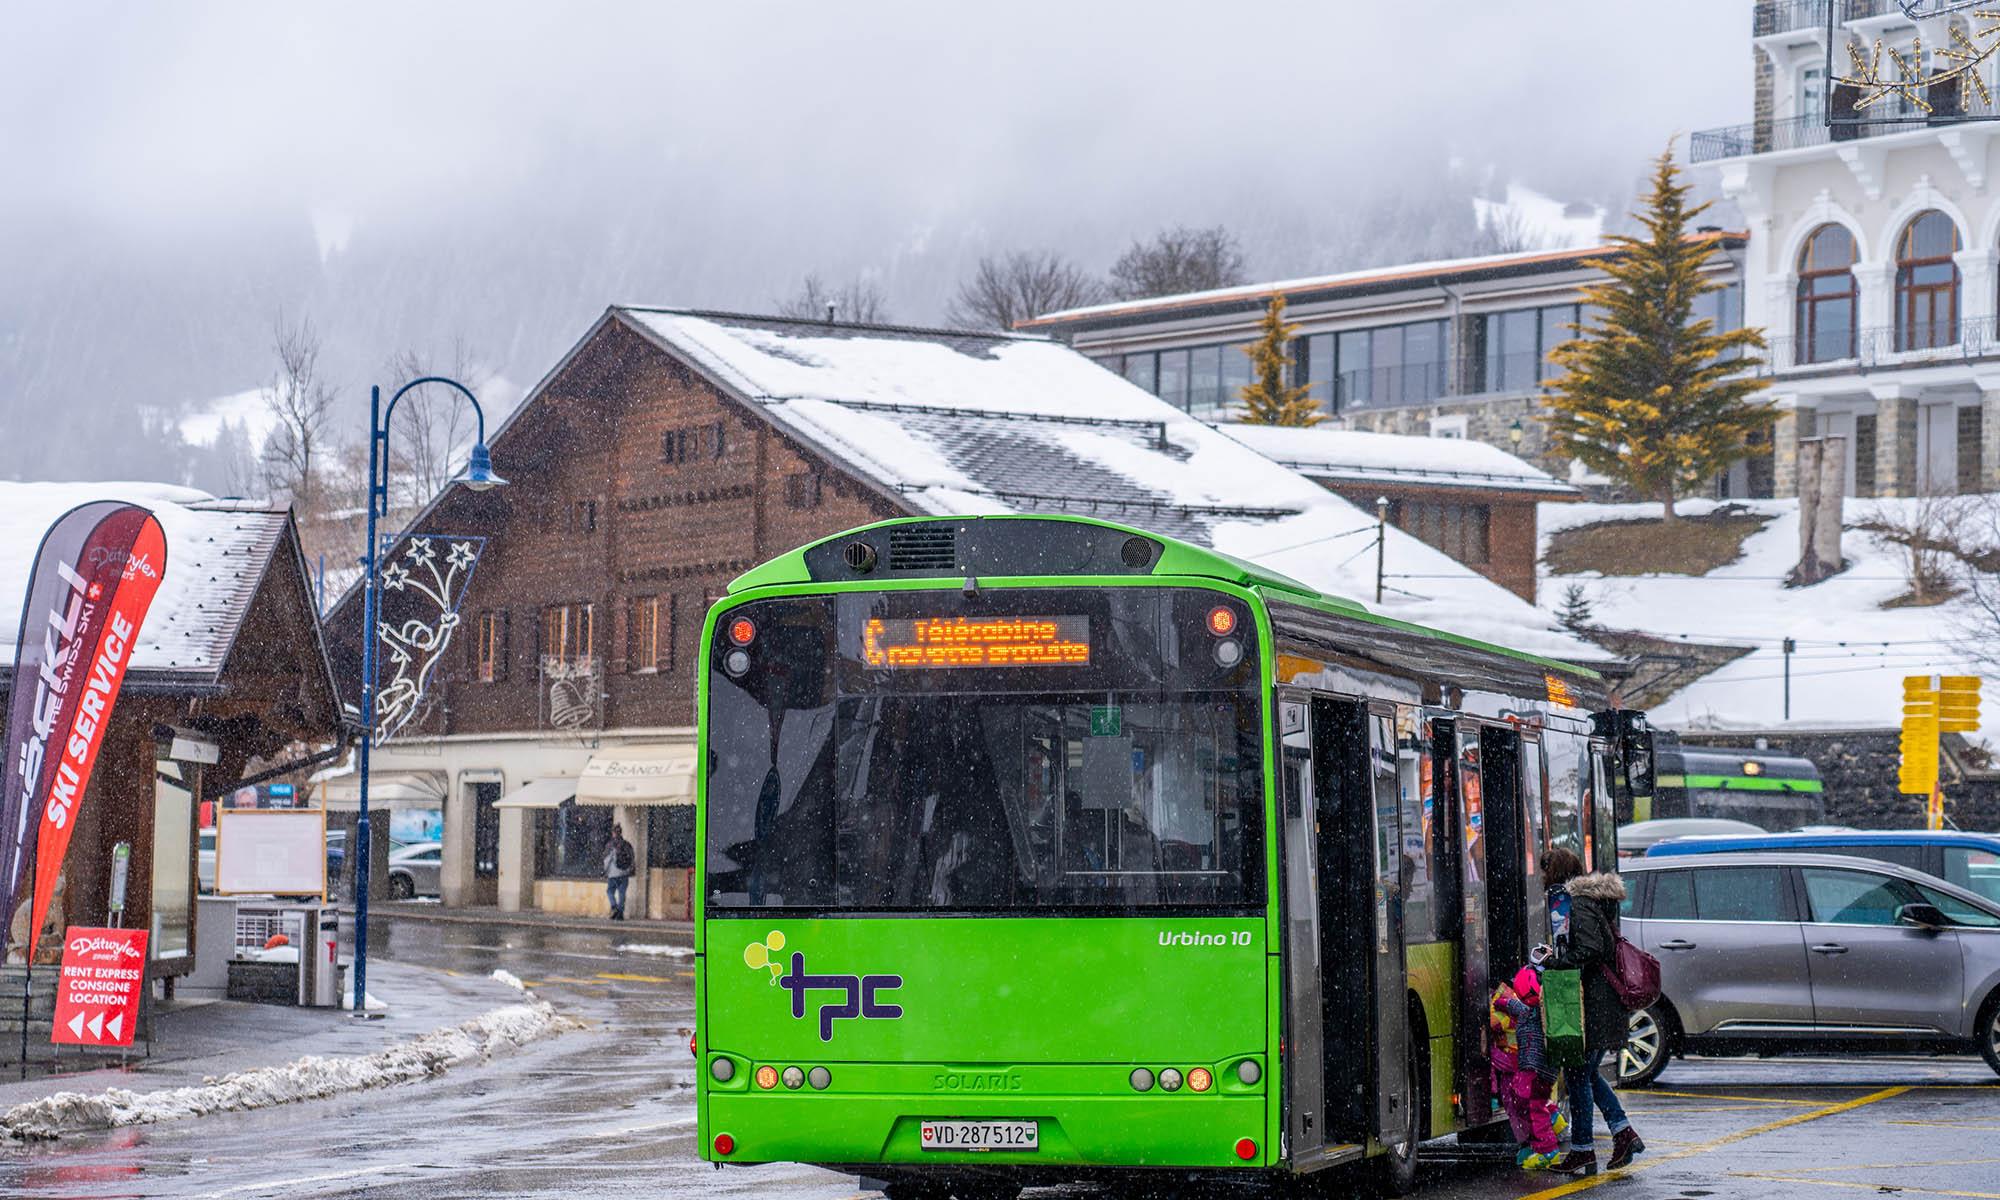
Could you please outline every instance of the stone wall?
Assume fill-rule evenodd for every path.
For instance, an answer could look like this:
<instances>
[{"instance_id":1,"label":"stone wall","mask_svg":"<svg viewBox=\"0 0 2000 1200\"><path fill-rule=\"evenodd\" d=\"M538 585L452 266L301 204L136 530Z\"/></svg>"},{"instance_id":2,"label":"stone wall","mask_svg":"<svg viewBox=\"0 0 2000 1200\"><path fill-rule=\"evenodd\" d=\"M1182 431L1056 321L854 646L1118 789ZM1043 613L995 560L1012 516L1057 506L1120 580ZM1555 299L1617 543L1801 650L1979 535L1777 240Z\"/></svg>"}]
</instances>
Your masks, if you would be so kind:
<instances>
[{"instance_id":1,"label":"stone wall","mask_svg":"<svg viewBox=\"0 0 2000 1200\"><path fill-rule=\"evenodd\" d=\"M1750 747L1763 738L1771 752L1803 756L1818 766L1826 785L1827 822L1865 829L1920 829L1924 827L1924 800L1898 792L1898 731L1889 729L1852 731L1681 732L1681 740L1688 745ZM1947 818L1963 830L2000 832L2000 771L1975 769L1967 760L1966 743L1960 735L1946 735L1942 767Z\"/></svg>"},{"instance_id":2,"label":"stone wall","mask_svg":"<svg viewBox=\"0 0 2000 1200\"><path fill-rule=\"evenodd\" d=\"M1552 456L1543 407L1538 395L1494 396L1447 400L1413 406L1346 412L1329 425L1371 432L1430 437L1434 418L1465 416L1467 437L1502 449L1561 478L1567 478L1567 456ZM1517 446L1510 436L1517 422L1523 437Z\"/></svg>"}]
</instances>

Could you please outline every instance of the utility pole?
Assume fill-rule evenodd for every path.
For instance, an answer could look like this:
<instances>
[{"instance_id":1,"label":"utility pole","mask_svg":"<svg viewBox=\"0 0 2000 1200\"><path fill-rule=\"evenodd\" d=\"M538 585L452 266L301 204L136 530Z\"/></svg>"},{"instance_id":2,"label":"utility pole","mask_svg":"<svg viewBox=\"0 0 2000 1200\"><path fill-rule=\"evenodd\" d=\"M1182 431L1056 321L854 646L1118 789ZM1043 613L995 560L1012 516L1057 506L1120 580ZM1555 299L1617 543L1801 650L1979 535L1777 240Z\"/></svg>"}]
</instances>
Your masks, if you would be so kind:
<instances>
[{"instance_id":1,"label":"utility pole","mask_svg":"<svg viewBox=\"0 0 2000 1200\"><path fill-rule=\"evenodd\" d=\"M1377 555L1374 599L1377 604L1382 603L1384 586L1386 527L1389 502L1386 497L1378 497L1375 503L1378 516L1377 543Z\"/></svg>"},{"instance_id":2,"label":"utility pole","mask_svg":"<svg viewBox=\"0 0 2000 1200\"><path fill-rule=\"evenodd\" d=\"M1791 660L1796 648L1795 639L1786 636L1782 642L1783 666L1783 717L1788 722L1791 715Z\"/></svg>"}]
</instances>

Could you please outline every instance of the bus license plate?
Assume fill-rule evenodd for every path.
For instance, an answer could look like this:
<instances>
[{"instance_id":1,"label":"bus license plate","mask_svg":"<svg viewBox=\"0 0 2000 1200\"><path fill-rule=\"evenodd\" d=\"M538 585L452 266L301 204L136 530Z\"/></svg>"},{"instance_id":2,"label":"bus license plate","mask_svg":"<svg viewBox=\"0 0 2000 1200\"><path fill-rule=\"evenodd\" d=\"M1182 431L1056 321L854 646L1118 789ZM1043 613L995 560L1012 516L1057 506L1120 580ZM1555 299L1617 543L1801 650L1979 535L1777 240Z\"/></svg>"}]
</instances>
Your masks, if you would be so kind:
<instances>
[{"instance_id":1,"label":"bus license plate","mask_svg":"<svg viewBox=\"0 0 2000 1200\"><path fill-rule=\"evenodd\" d=\"M921 1143L924 1150L1038 1150L1038 1123L1033 1121L955 1121L938 1120L921 1122Z\"/></svg>"}]
</instances>

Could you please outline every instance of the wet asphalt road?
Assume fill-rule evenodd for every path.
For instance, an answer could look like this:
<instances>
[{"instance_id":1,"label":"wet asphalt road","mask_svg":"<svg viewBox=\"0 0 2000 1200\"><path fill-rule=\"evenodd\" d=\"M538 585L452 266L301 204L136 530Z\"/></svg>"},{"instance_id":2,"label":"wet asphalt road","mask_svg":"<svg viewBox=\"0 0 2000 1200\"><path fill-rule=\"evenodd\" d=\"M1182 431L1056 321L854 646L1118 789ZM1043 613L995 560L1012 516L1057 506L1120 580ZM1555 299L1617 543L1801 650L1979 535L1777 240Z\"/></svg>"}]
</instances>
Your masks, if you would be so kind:
<instances>
[{"instance_id":1,"label":"wet asphalt road","mask_svg":"<svg viewBox=\"0 0 2000 1200\"><path fill-rule=\"evenodd\" d=\"M36 1146L0 1148L0 1194L45 1197L584 1197L780 1196L816 1200L857 1195L852 1179L798 1166L714 1169L695 1160L691 1067L685 1044L692 1015L690 962L619 949L658 937L400 920L371 924L371 951L399 960L471 974L505 967L589 1027L426 1082L327 1101L130 1129ZM1578 1182L1480 1161L1439 1161L1427 1169L1422 1195L1459 1198L1537 1198L1598 1192L1625 1200L1697 1200L1709 1196L1837 1197L1857 1194L2000 1198L2000 1081L1978 1059L1794 1059L1676 1062L1655 1088L1627 1094L1627 1108L1650 1147L1631 1171Z\"/></svg>"}]
</instances>

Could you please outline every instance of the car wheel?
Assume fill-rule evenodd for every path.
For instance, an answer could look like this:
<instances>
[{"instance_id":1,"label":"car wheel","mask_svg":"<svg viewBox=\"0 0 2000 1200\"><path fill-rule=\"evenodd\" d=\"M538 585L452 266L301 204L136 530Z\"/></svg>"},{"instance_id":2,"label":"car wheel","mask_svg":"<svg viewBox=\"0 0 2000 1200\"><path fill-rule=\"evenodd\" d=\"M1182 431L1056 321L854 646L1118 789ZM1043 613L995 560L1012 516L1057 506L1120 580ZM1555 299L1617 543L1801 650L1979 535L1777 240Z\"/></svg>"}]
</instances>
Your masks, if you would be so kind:
<instances>
[{"instance_id":1,"label":"car wheel","mask_svg":"<svg viewBox=\"0 0 2000 1200\"><path fill-rule=\"evenodd\" d=\"M415 893L414 882L409 878L402 875L392 875L390 879L390 890L392 899L399 900L408 900L413 898Z\"/></svg>"},{"instance_id":2,"label":"car wheel","mask_svg":"<svg viewBox=\"0 0 2000 1200\"><path fill-rule=\"evenodd\" d=\"M1988 1065L1995 1073L2000 1073L2000 990L1996 992L1985 1005L1977 1027L1980 1052Z\"/></svg>"},{"instance_id":3,"label":"car wheel","mask_svg":"<svg viewBox=\"0 0 2000 1200\"><path fill-rule=\"evenodd\" d=\"M1618 1052L1616 1068L1616 1084L1621 1087L1641 1087L1651 1084L1666 1069L1671 1047L1671 1021L1660 1004L1628 1013L1628 1039Z\"/></svg>"}]
</instances>

